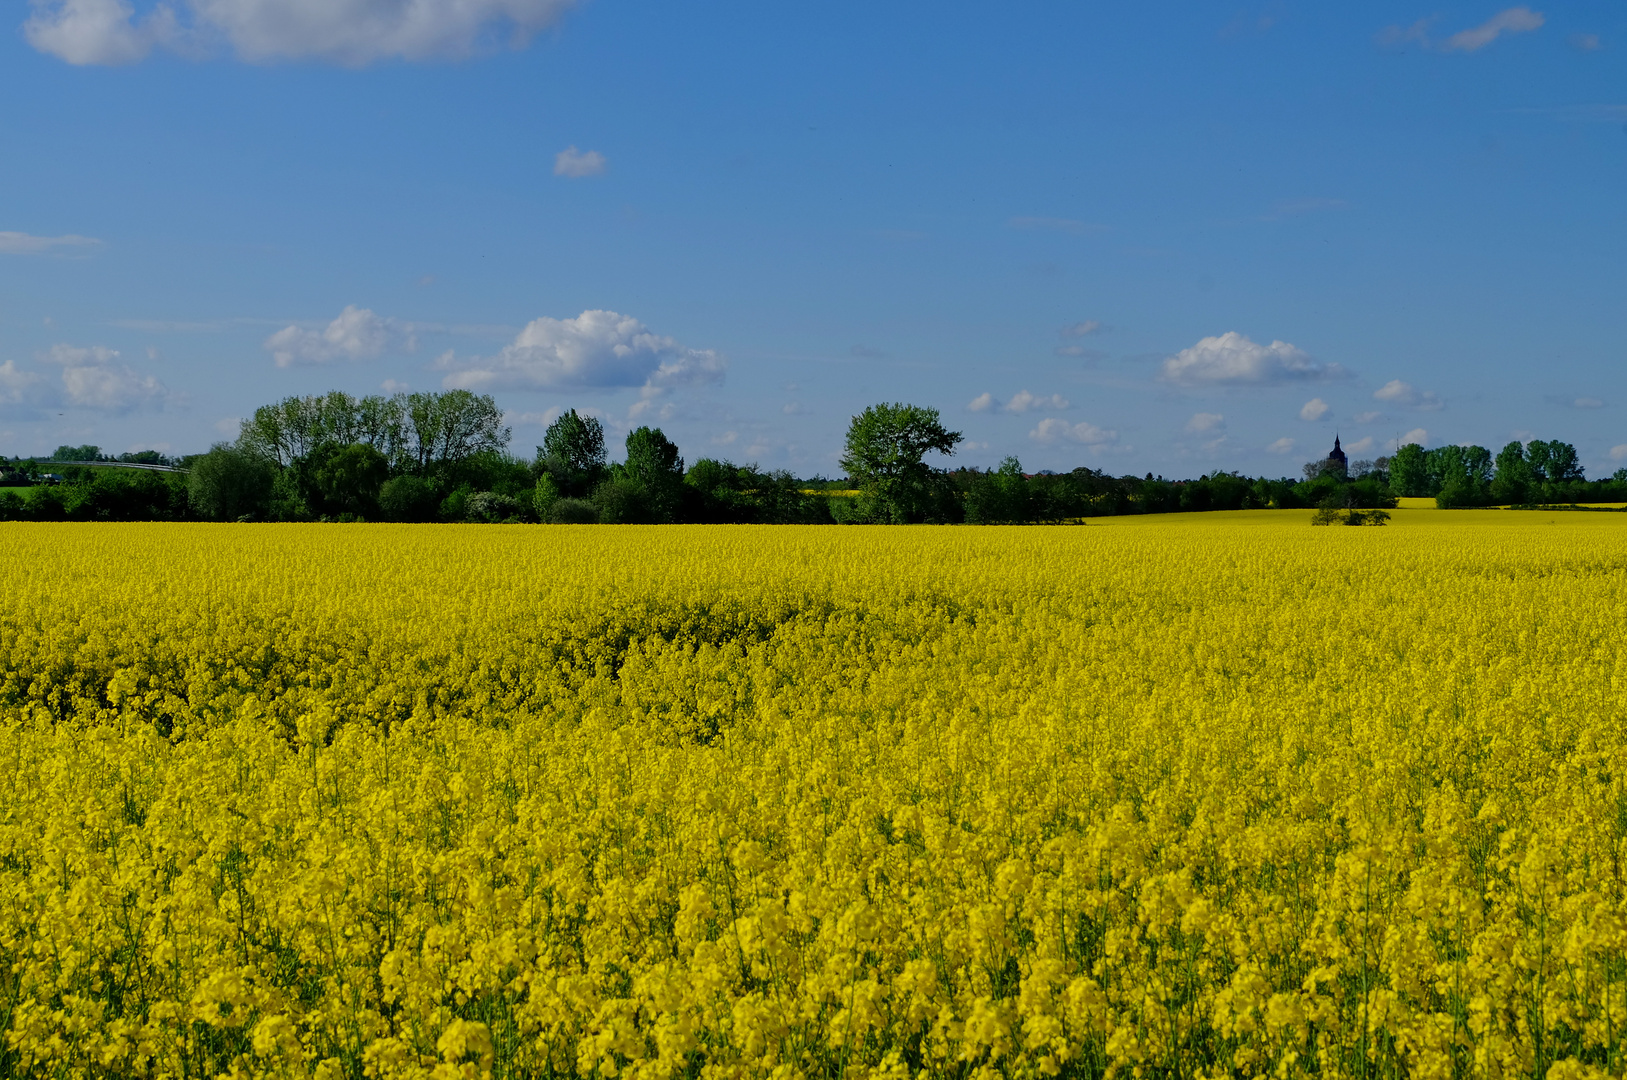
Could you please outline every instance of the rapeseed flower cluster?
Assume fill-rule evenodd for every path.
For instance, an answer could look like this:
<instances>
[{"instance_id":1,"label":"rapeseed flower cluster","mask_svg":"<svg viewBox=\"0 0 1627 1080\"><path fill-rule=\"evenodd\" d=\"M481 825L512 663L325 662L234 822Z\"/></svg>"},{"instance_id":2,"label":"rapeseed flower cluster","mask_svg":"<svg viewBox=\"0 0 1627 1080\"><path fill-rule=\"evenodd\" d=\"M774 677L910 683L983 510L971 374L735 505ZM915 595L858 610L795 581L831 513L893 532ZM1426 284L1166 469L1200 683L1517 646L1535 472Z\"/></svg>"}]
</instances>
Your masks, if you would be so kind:
<instances>
[{"instance_id":1,"label":"rapeseed flower cluster","mask_svg":"<svg viewBox=\"0 0 1627 1080\"><path fill-rule=\"evenodd\" d=\"M0 617L0 1073L29 1077L590 1077L814 1080L1084 1076L1538 1076L1559 1080L1622 1074L1627 1015L1627 733L1623 727L1627 537L1616 516L1401 512L1387 530L1310 530L1300 514L1120 522L1075 529L622 528L22 525L0 526L14 570Z\"/></svg>"}]
</instances>

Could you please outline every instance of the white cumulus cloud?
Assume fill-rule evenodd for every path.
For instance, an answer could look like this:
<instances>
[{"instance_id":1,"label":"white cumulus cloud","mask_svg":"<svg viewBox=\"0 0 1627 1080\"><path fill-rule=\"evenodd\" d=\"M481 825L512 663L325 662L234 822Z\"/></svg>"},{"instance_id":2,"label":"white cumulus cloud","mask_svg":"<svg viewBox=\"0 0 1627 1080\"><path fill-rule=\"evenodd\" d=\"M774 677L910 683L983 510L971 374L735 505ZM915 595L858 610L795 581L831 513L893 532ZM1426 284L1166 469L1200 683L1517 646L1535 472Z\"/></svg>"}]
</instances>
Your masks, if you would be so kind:
<instances>
[{"instance_id":1,"label":"white cumulus cloud","mask_svg":"<svg viewBox=\"0 0 1627 1080\"><path fill-rule=\"evenodd\" d=\"M1453 34L1442 46L1445 51L1474 52L1490 44L1505 33L1514 34L1534 31L1545 25L1545 16L1522 5L1503 10L1479 26Z\"/></svg>"},{"instance_id":2,"label":"white cumulus cloud","mask_svg":"<svg viewBox=\"0 0 1627 1080\"><path fill-rule=\"evenodd\" d=\"M141 18L127 0L32 0L33 13L24 26L25 37L35 49L78 65L115 65L141 61L157 47L192 56L206 55L224 44L240 58L252 62L315 60L359 67L383 59L421 60L465 57L500 46L521 47L536 33L557 22L576 0L184 0L179 4L161 4Z\"/></svg>"},{"instance_id":3,"label":"white cumulus cloud","mask_svg":"<svg viewBox=\"0 0 1627 1080\"><path fill-rule=\"evenodd\" d=\"M176 40L179 33L171 7L161 7L143 19L137 20L132 5L124 0L34 0L32 14L23 27L26 40L38 51L53 55L73 65L118 65L136 62L146 57L155 46Z\"/></svg>"},{"instance_id":4,"label":"white cumulus cloud","mask_svg":"<svg viewBox=\"0 0 1627 1080\"><path fill-rule=\"evenodd\" d=\"M18 368L14 360L9 360L0 365L0 405L19 405L32 398L44 380L39 374Z\"/></svg>"},{"instance_id":5,"label":"white cumulus cloud","mask_svg":"<svg viewBox=\"0 0 1627 1080\"><path fill-rule=\"evenodd\" d=\"M460 360L449 353L438 362L441 367L452 369L442 382L447 388L485 389L550 389L562 387L641 387L647 399L676 387L722 381L728 364L717 351L687 348L670 337L654 334L635 318L604 310L588 310L571 319L538 318L524 328L512 343L493 356Z\"/></svg>"},{"instance_id":6,"label":"white cumulus cloud","mask_svg":"<svg viewBox=\"0 0 1627 1080\"><path fill-rule=\"evenodd\" d=\"M1316 421L1322 419L1330 410L1330 406L1323 400L1319 398L1314 398L1304 404L1299 412L1300 419L1308 421Z\"/></svg>"},{"instance_id":7,"label":"white cumulus cloud","mask_svg":"<svg viewBox=\"0 0 1627 1080\"><path fill-rule=\"evenodd\" d=\"M271 335L264 343L264 348L272 353L277 366L318 365L376 359L387 350L400 348L411 351L417 346L411 329L366 309L349 305L321 331L291 325Z\"/></svg>"},{"instance_id":8,"label":"white cumulus cloud","mask_svg":"<svg viewBox=\"0 0 1627 1080\"><path fill-rule=\"evenodd\" d=\"M1191 417L1185 426L1187 432L1196 434L1201 433L1216 432L1224 430L1225 424L1223 415L1218 413L1198 412Z\"/></svg>"},{"instance_id":9,"label":"white cumulus cloud","mask_svg":"<svg viewBox=\"0 0 1627 1080\"><path fill-rule=\"evenodd\" d=\"M601 175L605 170L607 162L604 156L596 151L583 152L573 145L557 154L553 170L555 175L573 178L581 178Z\"/></svg>"},{"instance_id":10,"label":"white cumulus cloud","mask_svg":"<svg viewBox=\"0 0 1627 1080\"><path fill-rule=\"evenodd\" d=\"M1347 452L1357 454L1369 452L1374 448L1376 444L1375 440L1372 436L1368 436L1351 443L1347 444L1343 447Z\"/></svg>"},{"instance_id":11,"label":"white cumulus cloud","mask_svg":"<svg viewBox=\"0 0 1627 1080\"><path fill-rule=\"evenodd\" d=\"M1413 444L1425 446L1430 438L1427 430L1420 427L1409 431L1396 440L1386 443L1389 449L1394 450L1406 445Z\"/></svg>"},{"instance_id":12,"label":"white cumulus cloud","mask_svg":"<svg viewBox=\"0 0 1627 1080\"><path fill-rule=\"evenodd\" d=\"M1100 428L1087 422L1082 422L1071 424L1059 418L1042 419L1036 428L1029 432L1030 438L1043 443L1074 442L1095 449L1112 445L1118 441L1118 432Z\"/></svg>"},{"instance_id":13,"label":"white cumulus cloud","mask_svg":"<svg viewBox=\"0 0 1627 1080\"><path fill-rule=\"evenodd\" d=\"M1383 414L1378 411L1365 411L1360 413L1355 414L1353 418L1354 422L1358 424L1368 424L1380 419Z\"/></svg>"},{"instance_id":14,"label":"white cumulus cloud","mask_svg":"<svg viewBox=\"0 0 1627 1080\"><path fill-rule=\"evenodd\" d=\"M72 234L54 237L38 236L20 232L0 232L0 254L46 254L58 249L86 249L100 246L101 240Z\"/></svg>"},{"instance_id":15,"label":"white cumulus cloud","mask_svg":"<svg viewBox=\"0 0 1627 1080\"><path fill-rule=\"evenodd\" d=\"M1420 392L1411 384L1399 379L1392 379L1373 394L1374 398L1400 407L1422 411L1437 411L1443 408L1445 403L1432 391Z\"/></svg>"},{"instance_id":16,"label":"white cumulus cloud","mask_svg":"<svg viewBox=\"0 0 1627 1080\"><path fill-rule=\"evenodd\" d=\"M1278 340L1268 345L1259 344L1233 330L1218 336L1208 337L1164 361L1160 376L1164 381L1186 385L1265 385L1294 382L1322 381L1343 377L1344 371L1338 364L1319 364L1294 345Z\"/></svg>"},{"instance_id":17,"label":"white cumulus cloud","mask_svg":"<svg viewBox=\"0 0 1627 1080\"><path fill-rule=\"evenodd\" d=\"M1267 452L1275 454L1288 454L1293 450L1296 444L1294 439L1287 437L1281 437L1269 444L1266 448Z\"/></svg>"},{"instance_id":18,"label":"white cumulus cloud","mask_svg":"<svg viewBox=\"0 0 1627 1080\"><path fill-rule=\"evenodd\" d=\"M991 392L984 392L968 403L966 407L969 411L976 412L990 411L996 404Z\"/></svg>"},{"instance_id":19,"label":"white cumulus cloud","mask_svg":"<svg viewBox=\"0 0 1627 1080\"><path fill-rule=\"evenodd\" d=\"M1617 461L1627 460L1627 444L1619 444L1609 449L1609 456L1612 460Z\"/></svg>"},{"instance_id":20,"label":"white cumulus cloud","mask_svg":"<svg viewBox=\"0 0 1627 1080\"><path fill-rule=\"evenodd\" d=\"M143 408L160 408L176 400L176 396L153 376L139 373L119 362L120 352L101 346L77 347L58 343L40 357L44 360L59 365L64 398L70 405L113 413L121 413Z\"/></svg>"}]
</instances>

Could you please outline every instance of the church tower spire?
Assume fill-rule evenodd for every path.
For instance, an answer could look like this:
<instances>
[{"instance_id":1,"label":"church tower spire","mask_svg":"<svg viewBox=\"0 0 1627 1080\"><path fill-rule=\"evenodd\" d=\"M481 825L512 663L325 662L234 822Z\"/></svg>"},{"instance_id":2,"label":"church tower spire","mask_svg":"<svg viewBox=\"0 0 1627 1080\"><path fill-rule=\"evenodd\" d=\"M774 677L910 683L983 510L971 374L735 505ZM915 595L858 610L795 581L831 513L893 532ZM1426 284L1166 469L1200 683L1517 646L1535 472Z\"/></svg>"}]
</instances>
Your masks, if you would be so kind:
<instances>
[{"instance_id":1,"label":"church tower spire","mask_svg":"<svg viewBox=\"0 0 1627 1080\"><path fill-rule=\"evenodd\" d=\"M1348 475L1348 461L1346 453L1341 449L1339 437L1336 432L1335 446L1328 456L1329 467L1338 471L1340 475Z\"/></svg>"}]
</instances>

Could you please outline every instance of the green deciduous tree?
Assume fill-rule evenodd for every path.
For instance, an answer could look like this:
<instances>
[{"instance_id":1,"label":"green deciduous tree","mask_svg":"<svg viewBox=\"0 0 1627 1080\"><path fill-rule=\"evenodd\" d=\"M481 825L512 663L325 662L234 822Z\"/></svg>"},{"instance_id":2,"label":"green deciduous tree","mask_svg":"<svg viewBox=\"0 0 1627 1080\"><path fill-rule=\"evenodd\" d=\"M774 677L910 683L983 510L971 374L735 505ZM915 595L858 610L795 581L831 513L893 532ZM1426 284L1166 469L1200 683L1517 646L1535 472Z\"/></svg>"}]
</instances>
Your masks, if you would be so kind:
<instances>
[{"instance_id":1,"label":"green deciduous tree","mask_svg":"<svg viewBox=\"0 0 1627 1080\"><path fill-rule=\"evenodd\" d=\"M339 390L322 395L292 396L274 404L260 407L241 426L237 445L288 467L311 453L317 446L327 442L338 445L365 444L380 452L393 466L402 463L406 452L407 399L406 395L355 397Z\"/></svg>"},{"instance_id":2,"label":"green deciduous tree","mask_svg":"<svg viewBox=\"0 0 1627 1080\"><path fill-rule=\"evenodd\" d=\"M606 471L606 453L602 423L595 417L580 415L571 408L555 420L546 430L542 445L537 448L537 468L552 476L562 495L569 497L581 497L591 492L604 478Z\"/></svg>"},{"instance_id":3,"label":"green deciduous tree","mask_svg":"<svg viewBox=\"0 0 1627 1080\"><path fill-rule=\"evenodd\" d=\"M438 393L416 393L408 395L404 401L406 453L419 472L455 465L476 454L502 452L509 443L512 430L502 424L502 412L490 395L477 395L462 389Z\"/></svg>"},{"instance_id":4,"label":"green deciduous tree","mask_svg":"<svg viewBox=\"0 0 1627 1080\"><path fill-rule=\"evenodd\" d=\"M1491 500L1490 484L1492 476L1493 458L1488 449L1475 445L1449 445L1428 452L1432 474L1438 476L1437 505L1443 508L1477 506L1487 505Z\"/></svg>"},{"instance_id":5,"label":"green deciduous tree","mask_svg":"<svg viewBox=\"0 0 1627 1080\"><path fill-rule=\"evenodd\" d=\"M376 518L379 514L380 489L389 477L389 463L380 451L365 443L348 444L322 443L298 464L302 490L311 509L322 516L335 517Z\"/></svg>"},{"instance_id":6,"label":"green deciduous tree","mask_svg":"<svg viewBox=\"0 0 1627 1080\"><path fill-rule=\"evenodd\" d=\"M965 495L965 519L967 524L986 524L1019 523L1033 520L1028 485L1017 457L1006 457L996 470L980 474L967 485Z\"/></svg>"},{"instance_id":7,"label":"green deciduous tree","mask_svg":"<svg viewBox=\"0 0 1627 1080\"><path fill-rule=\"evenodd\" d=\"M386 520L397 522L430 522L435 520L442 496L432 479L412 474L403 474L387 480L380 489L378 499L381 516Z\"/></svg>"},{"instance_id":8,"label":"green deciduous tree","mask_svg":"<svg viewBox=\"0 0 1627 1080\"><path fill-rule=\"evenodd\" d=\"M1389 463L1390 486L1396 495L1402 497L1429 497L1435 493L1432 488L1428 465L1423 447L1415 443L1410 443L1398 448Z\"/></svg>"},{"instance_id":9,"label":"green deciduous tree","mask_svg":"<svg viewBox=\"0 0 1627 1080\"><path fill-rule=\"evenodd\" d=\"M275 466L265 457L221 443L192 461L188 479L189 500L194 513L207 519L225 522L267 516L275 477Z\"/></svg>"},{"instance_id":10,"label":"green deciduous tree","mask_svg":"<svg viewBox=\"0 0 1627 1080\"><path fill-rule=\"evenodd\" d=\"M604 481L595 489L591 502L598 510L600 522L607 524L649 524L654 522L649 495L641 483L625 475L615 475Z\"/></svg>"},{"instance_id":11,"label":"green deciduous tree","mask_svg":"<svg viewBox=\"0 0 1627 1080\"><path fill-rule=\"evenodd\" d=\"M621 468L624 475L641 486L648 503L648 516L658 524L674 521L680 508L684 476L684 462L677 446L668 439L660 429L640 426L629 433L626 440L626 459Z\"/></svg>"},{"instance_id":12,"label":"green deciduous tree","mask_svg":"<svg viewBox=\"0 0 1627 1080\"><path fill-rule=\"evenodd\" d=\"M1511 504L1523 504L1530 500L1532 476L1524 444L1518 441L1511 441L1496 454L1495 461L1495 474L1491 483L1491 495L1497 502Z\"/></svg>"},{"instance_id":13,"label":"green deciduous tree","mask_svg":"<svg viewBox=\"0 0 1627 1080\"><path fill-rule=\"evenodd\" d=\"M841 464L861 492L863 514L871 520L893 523L909 523L941 518L947 483L942 472L924 463L926 453L952 454L962 435L944 428L936 409L893 403L872 406L851 420Z\"/></svg>"}]
</instances>

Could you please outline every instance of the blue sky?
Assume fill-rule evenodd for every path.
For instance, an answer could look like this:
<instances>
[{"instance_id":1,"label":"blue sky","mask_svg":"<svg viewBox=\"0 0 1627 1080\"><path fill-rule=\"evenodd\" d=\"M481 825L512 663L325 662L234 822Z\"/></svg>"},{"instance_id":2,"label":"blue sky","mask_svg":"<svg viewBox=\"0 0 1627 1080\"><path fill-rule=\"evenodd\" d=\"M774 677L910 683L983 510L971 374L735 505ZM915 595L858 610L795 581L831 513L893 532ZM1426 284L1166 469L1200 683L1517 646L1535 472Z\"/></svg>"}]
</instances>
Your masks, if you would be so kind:
<instances>
[{"instance_id":1,"label":"blue sky","mask_svg":"<svg viewBox=\"0 0 1627 1080\"><path fill-rule=\"evenodd\" d=\"M833 476L849 416L876 400L935 406L968 439L957 460L985 466L1013 453L1029 468L1293 474L1341 435L1357 457L1381 454L1398 438L1499 446L1515 437L1574 441L1593 476L1627 465L1627 12L1621 4L1095 4L653 3L635 0L281 0L39 0L13 7L0 67L0 452L39 453L64 442L193 453L235 433L235 419L287 394L465 386L495 395L526 455L561 407L594 411L615 437L637 423L658 423L685 452Z\"/></svg>"}]
</instances>

